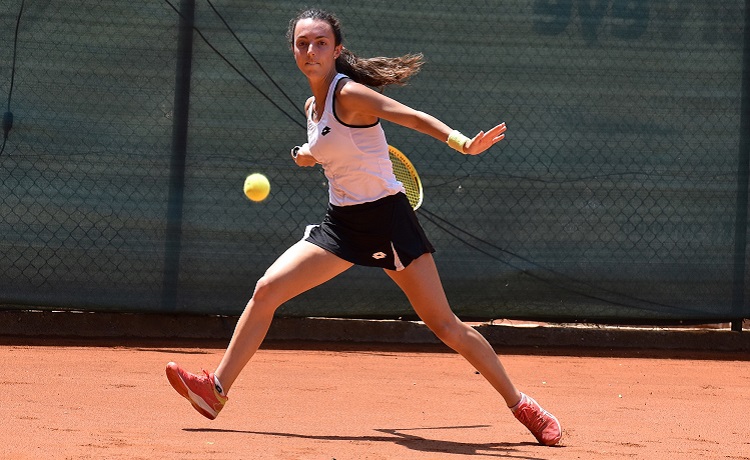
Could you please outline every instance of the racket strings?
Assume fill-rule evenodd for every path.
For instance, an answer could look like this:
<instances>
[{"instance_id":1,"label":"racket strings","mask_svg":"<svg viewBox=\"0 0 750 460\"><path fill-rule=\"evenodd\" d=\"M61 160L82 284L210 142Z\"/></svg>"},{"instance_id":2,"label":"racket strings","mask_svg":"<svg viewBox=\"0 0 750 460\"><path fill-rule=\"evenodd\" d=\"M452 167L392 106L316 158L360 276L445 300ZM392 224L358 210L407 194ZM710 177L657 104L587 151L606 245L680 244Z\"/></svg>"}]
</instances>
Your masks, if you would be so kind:
<instances>
[{"instance_id":1,"label":"racket strings","mask_svg":"<svg viewBox=\"0 0 750 460\"><path fill-rule=\"evenodd\" d=\"M421 205L423 198L423 190L421 182L415 168L406 157L406 156L394 147L389 145L389 155L393 168L393 172L397 180L402 183L407 197L411 205L414 210L418 209Z\"/></svg>"},{"instance_id":2,"label":"racket strings","mask_svg":"<svg viewBox=\"0 0 750 460\"><path fill-rule=\"evenodd\" d=\"M396 177L404 186L408 198L413 208L419 201L419 185L413 177L411 173L400 160L396 159L395 160L392 155L391 160L393 164L393 170Z\"/></svg>"}]
</instances>

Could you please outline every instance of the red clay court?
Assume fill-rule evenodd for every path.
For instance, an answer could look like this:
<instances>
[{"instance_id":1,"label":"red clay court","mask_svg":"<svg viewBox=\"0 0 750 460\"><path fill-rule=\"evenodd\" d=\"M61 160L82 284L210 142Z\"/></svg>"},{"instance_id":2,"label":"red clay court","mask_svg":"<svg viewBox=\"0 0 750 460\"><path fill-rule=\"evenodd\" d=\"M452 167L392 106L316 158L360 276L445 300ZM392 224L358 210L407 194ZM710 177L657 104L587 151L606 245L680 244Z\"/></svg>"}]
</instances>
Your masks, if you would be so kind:
<instances>
[{"instance_id":1,"label":"red clay court","mask_svg":"<svg viewBox=\"0 0 750 460\"><path fill-rule=\"evenodd\" d=\"M226 341L199 342L63 339L4 338L0 347L0 363L5 372L0 381L0 404L5 415L1 435L4 459L340 459L460 459L469 457L509 459L750 459L746 417L750 410L750 352L646 351L502 347L497 349L514 382L559 418L565 431L560 447L542 447L512 416L491 387L460 357L439 346L270 341L261 349L230 392L230 402L214 422L204 419L170 388L163 372L170 359L196 371L217 365Z\"/></svg>"}]
</instances>

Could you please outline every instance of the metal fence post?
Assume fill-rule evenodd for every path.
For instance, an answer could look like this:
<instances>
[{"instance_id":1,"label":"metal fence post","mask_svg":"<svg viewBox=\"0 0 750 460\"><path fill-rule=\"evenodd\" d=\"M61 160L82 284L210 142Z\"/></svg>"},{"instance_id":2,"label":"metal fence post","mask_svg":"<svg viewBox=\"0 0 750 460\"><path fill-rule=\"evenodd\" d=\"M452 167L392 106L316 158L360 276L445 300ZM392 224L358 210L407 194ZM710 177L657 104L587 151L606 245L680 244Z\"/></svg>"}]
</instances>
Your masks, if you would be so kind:
<instances>
[{"instance_id":1,"label":"metal fence post","mask_svg":"<svg viewBox=\"0 0 750 460\"><path fill-rule=\"evenodd\" d=\"M190 92L195 0L181 0L180 7L175 84L172 145L167 213L163 283L162 288L162 308L168 311L176 311L176 305L179 280L184 184L188 131Z\"/></svg>"},{"instance_id":2,"label":"metal fence post","mask_svg":"<svg viewBox=\"0 0 750 460\"><path fill-rule=\"evenodd\" d=\"M741 100L740 137L738 158L737 199L737 206L735 230L734 280L733 284L732 331L741 331L744 316L745 290L745 283L747 236L748 177L750 166L750 0L745 1L743 54Z\"/></svg>"}]
</instances>

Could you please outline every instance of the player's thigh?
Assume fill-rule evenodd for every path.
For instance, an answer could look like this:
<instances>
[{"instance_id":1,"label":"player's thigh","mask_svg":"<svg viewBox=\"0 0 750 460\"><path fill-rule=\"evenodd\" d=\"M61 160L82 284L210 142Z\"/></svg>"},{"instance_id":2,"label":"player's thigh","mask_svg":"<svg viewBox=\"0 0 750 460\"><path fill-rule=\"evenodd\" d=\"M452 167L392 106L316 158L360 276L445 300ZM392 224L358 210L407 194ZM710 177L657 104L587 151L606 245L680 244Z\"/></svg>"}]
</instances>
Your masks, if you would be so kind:
<instances>
[{"instance_id":1,"label":"player's thigh","mask_svg":"<svg viewBox=\"0 0 750 460\"><path fill-rule=\"evenodd\" d=\"M354 265L311 243L304 241L299 241L284 252L266 271L263 277L257 282L255 295L256 299L261 301L261 297L272 297L278 302L283 302L331 279Z\"/></svg>"},{"instance_id":2,"label":"player's thigh","mask_svg":"<svg viewBox=\"0 0 750 460\"><path fill-rule=\"evenodd\" d=\"M410 263L403 271L384 270L404 292L418 316L430 327L444 327L454 323L457 319L450 307L433 258L430 253L426 253Z\"/></svg>"}]
</instances>

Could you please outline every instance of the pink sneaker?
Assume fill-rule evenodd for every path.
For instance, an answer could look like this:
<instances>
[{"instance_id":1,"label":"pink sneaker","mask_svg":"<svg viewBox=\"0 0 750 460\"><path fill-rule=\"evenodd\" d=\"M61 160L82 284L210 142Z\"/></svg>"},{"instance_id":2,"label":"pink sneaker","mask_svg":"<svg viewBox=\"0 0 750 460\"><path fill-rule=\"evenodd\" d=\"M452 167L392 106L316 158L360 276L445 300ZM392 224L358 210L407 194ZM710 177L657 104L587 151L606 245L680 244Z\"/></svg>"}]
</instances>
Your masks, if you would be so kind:
<instances>
[{"instance_id":1,"label":"pink sneaker","mask_svg":"<svg viewBox=\"0 0 750 460\"><path fill-rule=\"evenodd\" d=\"M189 400L193 407L200 413L211 420L215 419L225 404L228 398L220 394L219 389L215 383L213 373L210 374L204 370L204 375L198 375L190 373L186 371L173 362L167 363L166 374L168 379L173 388L182 396Z\"/></svg>"},{"instance_id":2,"label":"pink sneaker","mask_svg":"<svg viewBox=\"0 0 750 460\"><path fill-rule=\"evenodd\" d=\"M562 437L562 430L559 421L551 414L545 410L532 398L522 393L522 399L514 411L514 415L522 424L528 428L538 441L540 443L547 446L552 446L558 443Z\"/></svg>"}]
</instances>

